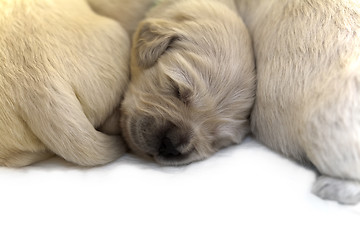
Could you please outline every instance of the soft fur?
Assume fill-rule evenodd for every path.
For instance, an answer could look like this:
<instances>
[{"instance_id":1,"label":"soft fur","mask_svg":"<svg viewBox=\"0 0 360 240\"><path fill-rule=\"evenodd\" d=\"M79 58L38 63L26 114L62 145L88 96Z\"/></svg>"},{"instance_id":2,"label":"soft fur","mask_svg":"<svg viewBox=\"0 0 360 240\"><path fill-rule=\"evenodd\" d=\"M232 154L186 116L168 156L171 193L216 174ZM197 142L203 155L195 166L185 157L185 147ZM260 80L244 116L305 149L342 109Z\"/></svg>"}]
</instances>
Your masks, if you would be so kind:
<instances>
[{"instance_id":1,"label":"soft fur","mask_svg":"<svg viewBox=\"0 0 360 240\"><path fill-rule=\"evenodd\" d=\"M323 198L334 200L346 204L353 204L360 201L360 3L356 0L237 0L238 8L253 38L258 80L255 106L251 116L251 128L257 138L271 148L302 162L309 161L317 168L321 175L313 188L314 193Z\"/></svg>"},{"instance_id":2,"label":"soft fur","mask_svg":"<svg viewBox=\"0 0 360 240\"><path fill-rule=\"evenodd\" d=\"M113 19L119 22L124 28L128 33L131 37L134 32L139 22L144 19L145 15L150 8L155 5L157 0L88 0L89 4L95 12L102 15Z\"/></svg>"},{"instance_id":3,"label":"soft fur","mask_svg":"<svg viewBox=\"0 0 360 240\"><path fill-rule=\"evenodd\" d=\"M16 167L24 166L57 154L68 161L85 166L103 164L116 159L124 153L125 149L123 142L119 137L105 135L97 130L119 105L128 79L129 39L124 29L115 21L96 15L84 0L0 0L0 137L0 165ZM118 129L112 127L104 126L108 131L118 133ZM108 121L113 123L113 117Z\"/></svg>"},{"instance_id":4,"label":"soft fur","mask_svg":"<svg viewBox=\"0 0 360 240\"><path fill-rule=\"evenodd\" d=\"M131 81L122 106L121 122L124 136L130 147L135 153L153 158L160 163L170 165L180 165L203 159L211 155L221 148L231 144L240 143L249 130L249 119L250 110L254 100L255 84L255 68L251 40L247 30L242 21L233 10L237 8L232 1L198 0L166 0L157 2L148 14L146 19L141 22L133 38L131 66Z\"/></svg>"}]
</instances>

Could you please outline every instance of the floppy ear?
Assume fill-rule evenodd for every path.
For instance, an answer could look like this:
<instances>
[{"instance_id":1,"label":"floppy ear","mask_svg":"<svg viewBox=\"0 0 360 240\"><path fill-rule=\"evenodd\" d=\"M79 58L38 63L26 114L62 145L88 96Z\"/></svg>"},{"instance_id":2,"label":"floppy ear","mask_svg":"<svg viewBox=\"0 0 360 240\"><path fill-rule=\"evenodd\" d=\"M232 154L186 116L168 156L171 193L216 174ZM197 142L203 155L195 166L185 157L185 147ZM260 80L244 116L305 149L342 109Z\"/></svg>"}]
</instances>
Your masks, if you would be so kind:
<instances>
[{"instance_id":1,"label":"floppy ear","mask_svg":"<svg viewBox=\"0 0 360 240\"><path fill-rule=\"evenodd\" d=\"M163 54L173 41L180 37L176 27L177 23L159 19L148 19L141 22L136 33L134 37L135 55L138 65L141 67L147 68L153 66L160 56Z\"/></svg>"}]
</instances>

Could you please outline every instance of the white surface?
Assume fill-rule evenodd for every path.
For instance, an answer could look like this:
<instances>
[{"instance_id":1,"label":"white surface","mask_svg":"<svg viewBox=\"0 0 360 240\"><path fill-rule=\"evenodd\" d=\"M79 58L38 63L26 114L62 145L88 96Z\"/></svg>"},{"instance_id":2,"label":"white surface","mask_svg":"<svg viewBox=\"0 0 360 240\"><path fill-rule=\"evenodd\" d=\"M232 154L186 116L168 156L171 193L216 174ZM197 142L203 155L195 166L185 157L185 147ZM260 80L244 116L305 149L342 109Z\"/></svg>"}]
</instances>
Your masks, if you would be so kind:
<instances>
[{"instance_id":1,"label":"white surface","mask_svg":"<svg viewBox=\"0 0 360 240\"><path fill-rule=\"evenodd\" d=\"M223 150L210 159L181 168L164 167L129 156L103 167L90 169L83 169L56 161L49 161L21 169L0 168L0 239L5 240L21 239L52 240L92 239L103 240L122 239L190 240L275 239L298 240L315 239L360 239L360 206L350 207L318 199L310 193L315 174L270 151L249 138L243 144Z\"/></svg>"}]
</instances>

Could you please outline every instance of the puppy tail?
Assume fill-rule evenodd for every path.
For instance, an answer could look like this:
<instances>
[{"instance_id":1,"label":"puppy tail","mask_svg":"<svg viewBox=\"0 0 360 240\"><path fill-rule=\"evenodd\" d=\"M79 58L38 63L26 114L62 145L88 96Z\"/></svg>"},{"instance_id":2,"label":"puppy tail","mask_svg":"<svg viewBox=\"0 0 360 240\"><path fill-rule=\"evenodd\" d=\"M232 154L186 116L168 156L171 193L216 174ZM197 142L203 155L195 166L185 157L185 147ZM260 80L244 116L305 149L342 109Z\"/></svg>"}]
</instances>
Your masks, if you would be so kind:
<instances>
[{"instance_id":1,"label":"puppy tail","mask_svg":"<svg viewBox=\"0 0 360 240\"><path fill-rule=\"evenodd\" d=\"M21 107L23 119L38 138L53 152L68 161L83 166L91 166L102 165L117 159L125 153L126 149L125 145L120 137L116 136L109 136L95 130L94 126L90 122L84 113L80 103L76 95L71 88L62 86L52 86L46 89L26 91L29 93L25 93L24 106Z\"/></svg>"}]
</instances>

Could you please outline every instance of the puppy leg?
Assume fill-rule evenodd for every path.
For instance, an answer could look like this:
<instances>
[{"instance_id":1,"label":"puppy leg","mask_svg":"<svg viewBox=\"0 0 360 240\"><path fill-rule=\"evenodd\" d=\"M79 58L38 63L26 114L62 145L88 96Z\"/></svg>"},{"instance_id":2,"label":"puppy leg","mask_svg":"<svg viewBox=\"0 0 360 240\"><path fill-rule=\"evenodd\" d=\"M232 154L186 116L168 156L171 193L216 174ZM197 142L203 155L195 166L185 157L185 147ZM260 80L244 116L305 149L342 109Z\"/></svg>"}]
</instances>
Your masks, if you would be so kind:
<instances>
[{"instance_id":1,"label":"puppy leg","mask_svg":"<svg viewBox=\"0 0 360 240\"><path fill-rule=\"evenodd\" d=\"M10 155L12 156L7 159L4 159L0 161L0 166L12 167L13 168L18 168L30 165L36 162L42 161L50 158L54 156L54 154L50 152L22 152L14 155Z\"/></svg>"},{"instance_id":2,"label":"puppy leg","mask_svg":"<svg viewBox=\"0 0 360 240\"><path fill-rule=\"evenodd\" d=\"M325 176L320 176L315 183L312 189L313 193L323 199L336 201L343 204L355 204L360 202L360 182L348 180L344 180Z\"/></svg>"},{"instance_id":3,"label":"puppy leg","mask_svg":"<svg viewBox=\"0 0 360 240\"><path fill-rule=\"evenodd\" d=\"M353 102L349 104L340 104L334 103L328 106L319 108L312 115L305 129L307 137L303 143L306 154L311 161L317 168L322 175L317 180L313 188L313 193L324 199L334 200L344 204L355 204L360 201L360 131L358 122L360 117L356 108L357 104Z\"/></svg>"},{"instance_id":4,"label":"puppy leg","mask_svg":"<svg viewBox=\"0 0 360 240\"><path fill-rule=\"evenodd\" d=\"M360 202L360 159L354 156L352 157L345 156L353 150L350 146L342 148L338 141L342 139L337 140L333 139L334 143L332 146L328 146L328 151L324 152L316 148L316 144L311 150L311 154L308 150L307 152L312 162L317 168L322 175L318 178L313 187L312 192L321 198L336 201L343 204L355 204Z\"/></svg>"},{"instance_id":5,"label":"puppy leg","mask_svg":"<svg viewBox=\"0 0 360 240\"><path fill-rule=\"evenodd\" d=\"M78 100L75 93L68 86L57 86L53 85L37 94L35 90L29 92L27 96L25 92L25 106L22 107L23 118L33 132L50 150L68 161L79 165L88 166L102 165L117 159L124 154L125 150L124 144L121 138L113 136L109 136L97 131L86 117Z\"/></svg>"}]
</instances>

